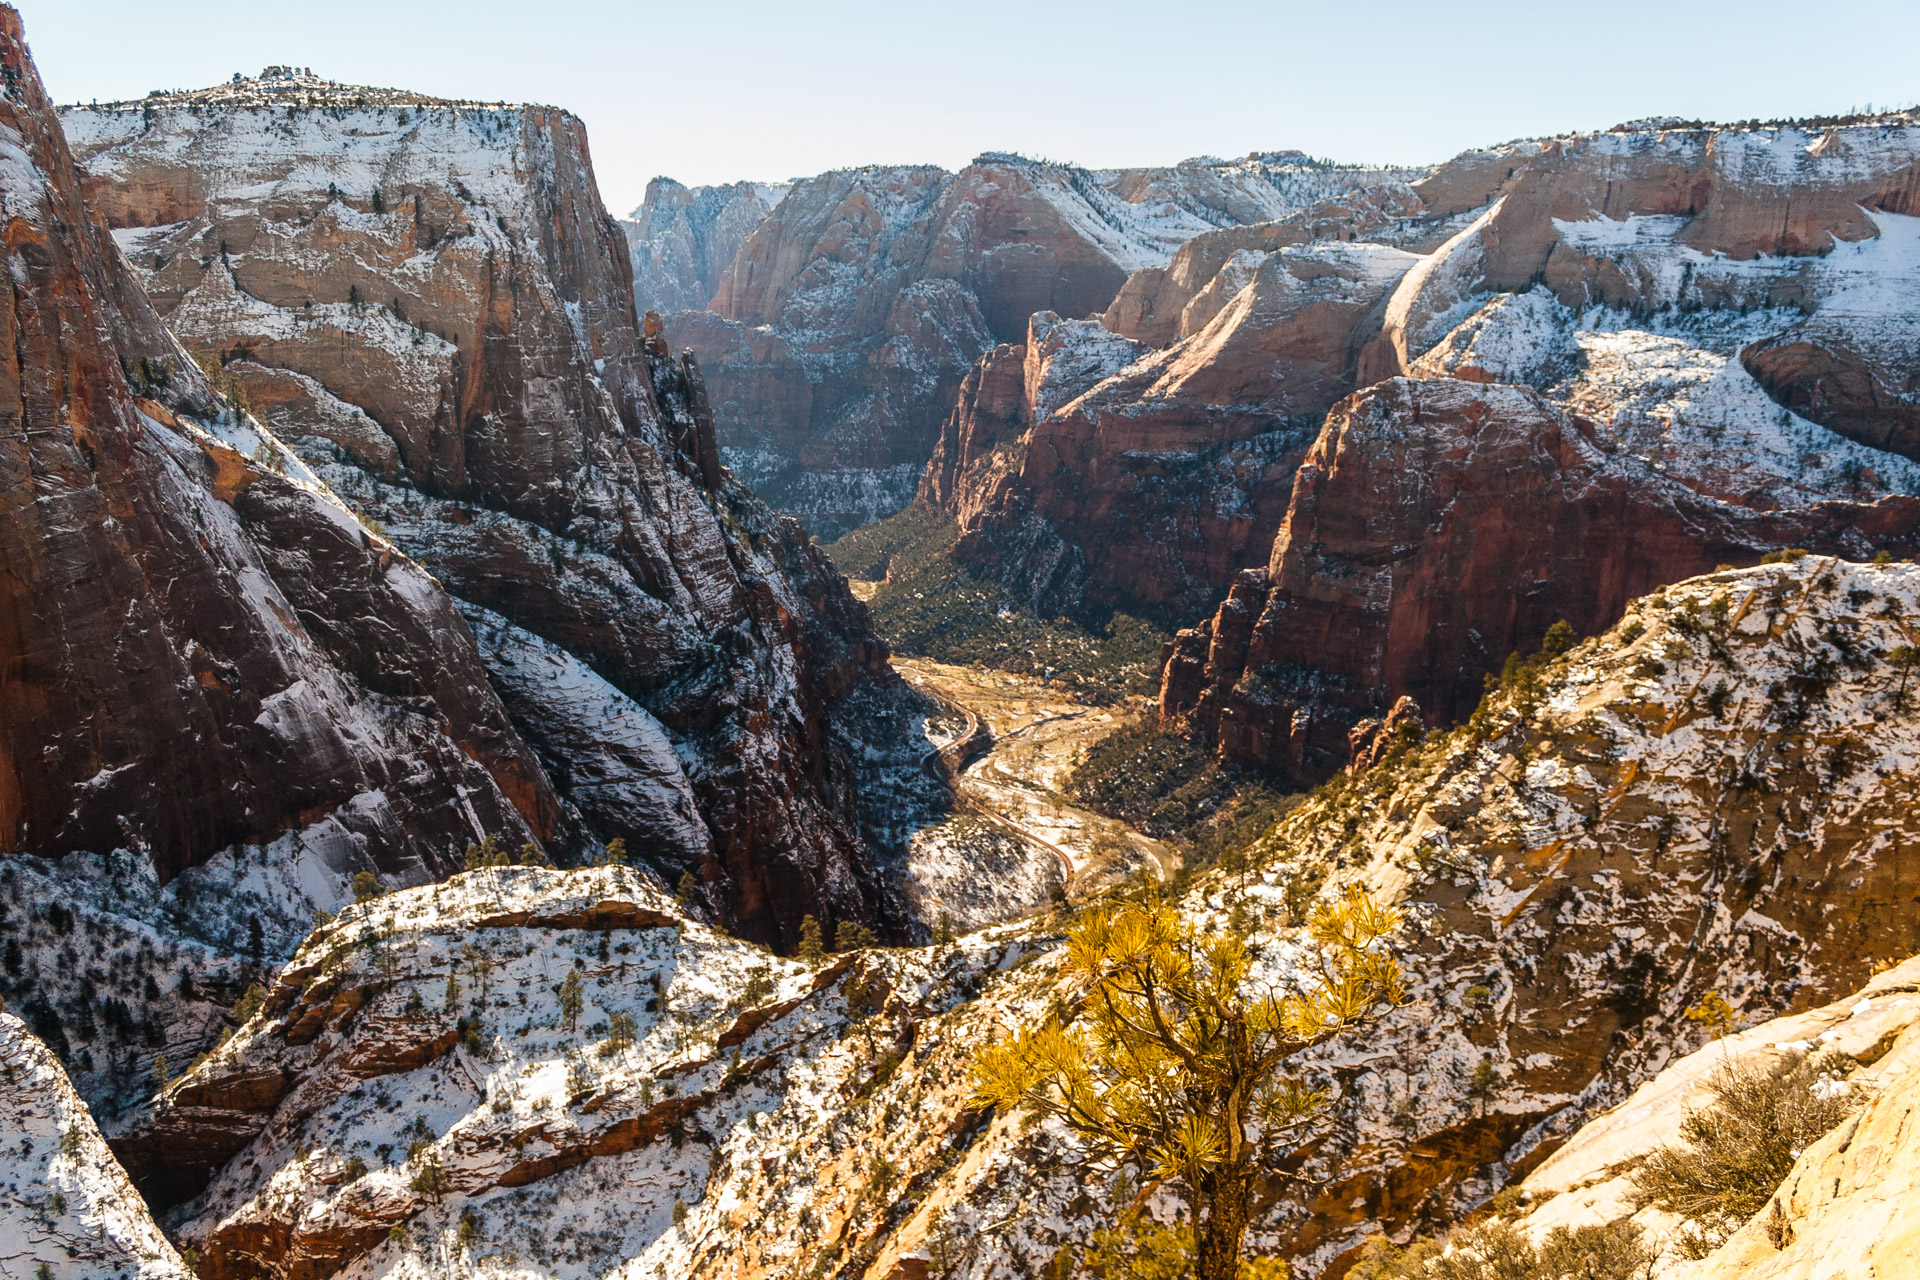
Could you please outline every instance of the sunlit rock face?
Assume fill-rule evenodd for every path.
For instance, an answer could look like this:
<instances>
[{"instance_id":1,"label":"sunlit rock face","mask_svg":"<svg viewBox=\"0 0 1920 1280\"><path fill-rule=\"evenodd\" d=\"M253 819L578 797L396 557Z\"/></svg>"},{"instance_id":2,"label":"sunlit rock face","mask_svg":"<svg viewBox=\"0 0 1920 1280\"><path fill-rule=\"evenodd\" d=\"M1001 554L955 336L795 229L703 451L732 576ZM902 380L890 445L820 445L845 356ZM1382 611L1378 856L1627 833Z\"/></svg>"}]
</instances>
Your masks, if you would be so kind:
<instances>
[{"instance_id":1,"label":"sunlit rock face","mask_svg":"<svg viewBox=\"0 0 1920 1280\"><path fill-rule=\"evenodd\" d=\"M894 682L862 608L796 525L772 514L721 467L702 371L635 318L628 244L600 205L580 121L556 109L459 104L281 74L195 93L65 112L63 123L87 174L88 191L164 318L345 499L442 582L482 633L495 687L581 821L582 840L621 839L668 875L693 874L704 902L751 935L790 944L803 914L902 928L906 919L868 842L854 775L901 737Z\"/></svg>"}]
</instances>

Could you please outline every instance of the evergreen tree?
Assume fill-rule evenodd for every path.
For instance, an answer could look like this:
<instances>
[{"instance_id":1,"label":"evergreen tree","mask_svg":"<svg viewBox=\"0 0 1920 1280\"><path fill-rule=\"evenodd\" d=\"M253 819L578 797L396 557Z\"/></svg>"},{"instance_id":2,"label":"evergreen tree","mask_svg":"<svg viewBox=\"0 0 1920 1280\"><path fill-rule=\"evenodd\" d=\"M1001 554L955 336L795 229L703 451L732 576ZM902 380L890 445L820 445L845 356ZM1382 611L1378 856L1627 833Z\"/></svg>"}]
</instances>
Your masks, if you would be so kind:
<instances>
[{"instance_id":1,"label":"evergreen tree","mask_svg":"<svg viewBox=\"0 0 1920 1280\"><path fill-rule=\"evenodd\" d=\"M876 940L872 931L853 921L841 921L835 931L834 947L835 951L846 951L874 945Z\"/></svg>"},{"instance_id":2,"label":"evergreen tree","mask_svg":"<svg viewBox=\"0 0 1920 1280\"><path fill-rule=\"evenodd\" d=\"M797 951L798 958L811 965L816 965L821 962L825 955L821 927L815 917L810 914L803 916L800 931L800 939Z\"/></svg>"},{"instance_id":3,"label":"evergreen tree","mask_svg":"<svg viewBox=\"0 0 1920 1280\"><path fill-rule=\"evenodd\" d=\"M1243 938L1227 933L1202 935L1170 905L1125 903L1094 911L1071 929L1065 973L1084 989L1084 1028L1056 1021L975 1054L976 1104L1029 1109L1059 1119L1084 1141L1092 1158L1116 1161L1147 1179L1177 1184L1188 1202L1195 1280L1236 1280L1258 1180L1297 1145L1328 1103L1327 1092L1282 1067L1297 1052L1373 1019L1406 997L1400 966L1381 942L1398 925L1398 916L1357 891L1316 911L1309 930L1319 960L1310 985L1285 992L1249 993L1254 959Z\"/></svg>"},{"instance_id":4,"label":"evergreen tree","mask_svg":"<svg viewBox=\"0 0 1920 1280\"><path fill-rule=\"evenodd\" d=\"M559 1007L560 1013L570 1033L574 1030L583 1007L582 981L579 970L575 969L569 972L559 987Z\"/></svg>"}]
</instances>

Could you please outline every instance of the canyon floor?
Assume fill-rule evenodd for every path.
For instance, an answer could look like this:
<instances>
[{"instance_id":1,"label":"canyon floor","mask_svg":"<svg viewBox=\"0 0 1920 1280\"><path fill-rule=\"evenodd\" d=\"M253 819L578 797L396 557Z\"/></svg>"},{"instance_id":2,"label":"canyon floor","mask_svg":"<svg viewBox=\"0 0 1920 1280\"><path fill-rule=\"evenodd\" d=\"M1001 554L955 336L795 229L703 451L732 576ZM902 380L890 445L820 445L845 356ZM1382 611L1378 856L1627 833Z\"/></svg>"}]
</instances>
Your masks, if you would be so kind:
<instances>
[{"instance_id":1,"label":"canyon floor","mask_svg":"<svg viewBox=\"0 0 1920 1280\"><path fill-rule=\"evenodd\" d=\"M976 818L1059 860L1066 872L1068 893L1076 896L1144 869L1164 880L1180 866L1179 852L1124 823L1072 803L1065 793L1072 772L1093 746L1114 732L1137 723L1151 711L1145 698L1100 707L1082 701L1047 681L993 669L896 656L894 666L913 687L956 712L961 723L941 722L950 733L934 745L954 763L958 813ZM956 760L947 748L964 743Z\"/></svg>"}]
</instances>

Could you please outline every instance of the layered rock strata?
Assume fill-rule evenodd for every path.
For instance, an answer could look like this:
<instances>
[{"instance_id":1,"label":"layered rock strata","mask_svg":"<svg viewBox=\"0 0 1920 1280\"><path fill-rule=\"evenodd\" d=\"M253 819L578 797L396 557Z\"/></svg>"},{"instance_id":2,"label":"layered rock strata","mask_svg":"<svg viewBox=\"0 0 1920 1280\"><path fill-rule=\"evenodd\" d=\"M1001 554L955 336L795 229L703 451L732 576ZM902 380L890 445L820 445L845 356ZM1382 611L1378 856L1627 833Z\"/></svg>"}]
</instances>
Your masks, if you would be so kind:
<instances>
[{"instance_id":1,"label":"layered rock strata","mask_svg":"<svg viewBox=\"0 0 1920 1280\"><path fill-rule=\"evenodd\" d=\"M1346 763L1349 726L1376 708L1410 695L1433 723L1451 723L1470 712L1480 698L1482 678L1516 652L1531 652L1555 621L1567 621L1579 635L1603 630L1635 596L1724 563L1754 563L1771 548L1794 547L1864 559L1883 551L1905 558L1920 548L1920 499L1893 496L1871 503L1833 501L1767 511L1709 498L1631 456L1603 450L1591 425L1564 413L1527 388L1438 379L1393 379L1368 389L1336 408L1302 464L1268 566L1242 575L1212 619L1175 637L1164 656L1160 709L1210 737L1224 758L1260 763L1299 781L1317 781Z\"/></svg>"},{"instance_id":2,"label":"layered rock strata","mask_svg":"<svg viewBox=\"0 0 1920 1280\"><path fill-rule=\"evenodd\" d=\"M830 173L798 183L742 245L709 305L728 324L695 314L669 317L673 339L695 347L714 381L719 430L736 468L783 509L803 514L813 530L829 537L906 504L968 368L994 345L1022 341L1029 315L1047 310L1077 320L1105 309L1132 270L1162 266L1178 245L1201 231L1280 217L1318 199L1351 191L1362 204L1386 189L1404 191L1409 172L1334 167L1292 155L1255 156L1239 162L1199 161L1165 169L1092 172L989 153L956 175L931 167L873 168ZM808 384L804 401L792 396L796 373Z\"/></svg>"},{"instance_id":3,"label":"layered rock strata","mask_svg":"<svg viewBox=\"0 0 1920 1280\"><path fill-rule=\"evenodd\" d=\"M488 646L496 657L552 644L594 679L610 738L651 742L643 766L608 750L582 718L584 684L503 670L495 683L598 840L621 837L672 876L693 873L709 906L751 935L791 945L802 914L901 928L905 921L862 833L855 772L903 730L879 705L836 712L869 681L901 694L860 606L795 523L775 517L721 467L698 359L674 357L657 331L643 335L635 318L627 243L599 205L582 125L563 111L417 100L391 105L370 92L319 83L266 101L259 81L192 95L67 111L63 122L90 174L89 187L167 322L387 536L428 567L462 603L524 634ZM690 793L707 837L686 844L682 810Z\"/></svg>"},{"instance_id":4,"label":"layered rock strata","mask_svg":"<svg viewBox=\"0 0 1920 1280\"><path fill-rule=\"evenodd\" d=\"M8 154L3 213L15 251L0 387L8 443L0 452L0 558L9 568L0 585L0 853L46 855L123 850L163 881L224 851L293 837L341 879L357 867L417 880L445 871L480 832L564 848L571 836L561 802L489 687L470 634L437 582L355 515L273 436L216 391L161 323L83 198L68 148L26 53L16 13L0 14L0 64L8 73L0 120L20 141Z\"/></svg>"}]
</instances>

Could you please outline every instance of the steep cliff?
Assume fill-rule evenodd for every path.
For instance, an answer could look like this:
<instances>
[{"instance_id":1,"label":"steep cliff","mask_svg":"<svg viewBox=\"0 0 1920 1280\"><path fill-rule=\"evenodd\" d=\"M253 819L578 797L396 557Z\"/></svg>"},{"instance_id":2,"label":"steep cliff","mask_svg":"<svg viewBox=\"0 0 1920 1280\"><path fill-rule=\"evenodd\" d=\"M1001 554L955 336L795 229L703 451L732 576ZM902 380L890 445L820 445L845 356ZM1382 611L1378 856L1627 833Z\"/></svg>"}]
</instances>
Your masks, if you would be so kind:
<instances>
[{"instance_id":1,"label":"steep cliff","mask_svg":"<svg viewBox=\"0 0 1920 1280\"><path fill-rule=\"evenodd\" d=\"M643 203L620 226L628 241L633 272L636 310L663 312L705 309L740 245L783 196L786 187L746 182L690 189L670 178L658 177L649 182Z\"/></svg>"},{"instance_id":2,"label":"steep cliff","mask_svg":"<svg viewBox=\"0 0 1920 1280\"><path fill-rule=\"evenodd\" d=\"M0 558L9 568L0 585L0 853L47 856L124 851L163 881L223 853L246 856L267 846L327 868L329 902L356 868L416 881L447 870L481 829L564 848L571 836L559 799L488 686L470 634L434 579L366 526L271 435L215 391L148 306L108 235L85 208L71 157L24 48L17 14L0 12L0 63L8 73L0 120L20 141L7 153L4 214L14 251L0 389L9 442L0 451Z\"/></svg>"},{"instance_id":3,"label":"steep cliff","mask_svg":"<svg viewBox=\"0 0 1920 1280\"><path fill-rule=\"evenodd\" d=\"M1159 268L1182 242L1211 228L1272 220L1333 194L1404 188L1404 171L1341 167L1285 153L1156 169L1092 171L990 152L956 175L929 166L838 171L800 182L742 245L710 305L730 326L696 316L671 316L669 333L697 350L714 384L719 429L736 467L780 508L804 515L810 527L828 538L905 505L968 368L995 344L1022 340L1029 315L1047 310L1076 320L1102 311L1134 269ZM802 370L811 392L797 413L789 380Z\"/></svg>"},{"instance_id":4,"label":"steep cliff","mask_svg":"<svg viewBox=\"0 0 1920 1280\"><path fill-rule=\"evenodd\" d=\"M1434 723L1452 723L1474 709L1484 677L1515 651L1530 651L1559 619L1586 635L1605 628L1634 596L1724 563L1752 563L1772 547L1806 548L1864 559L1881 550L1905 557L1920 549L1920 500L1901 495L1866 503L1835 500L1761 510L1701 493L1631 453L1607 450L1592 428L1525 388L1441 379L1394 379L1372 386L1336 408L1297 472L1290 504L1266 569L1246 573L1213 619L1176 637L1163 669L1162 712L1207 734L1225 758L1261 763L1304 782L1324 778L1344 763L1349 729L1355 721L1410 695Z\"/></svg>"},{"instance_id":5,"label":"steep cliff","mask_svg":"<svg viewBox=\"0 0 1920 1280\"><path fill-rule=\"evenodd\" d=\"M1172 624L1200 615L1245 571L1313 541L1315 504L1294 474L1331 405L1395 376L1521 385L1538 399L1490 391L1473 414L1496 420L1513 405L1523 434L1540 399L1569 415L1612 467L1642 467L1686 503L1831 521L1828 503L1874 504L1920 491L1899 432L1915 368L1905 320L1920 292L1907 210L1916 164L1912 119L1902 114L1796 126L1684 127L1648 124L1470 152L1428 174L1325 197L1270 223L1210 230L1185 242L1167 264L1135 271L1100 321L1115 334L1156 348L1071 404L1001 413L972 407L1011 388L989 353L968 385L920 494L961 521L953 558L1004 583L1043 614L1115 607L1155 610ZM1354 710L1376 715L1409 686L1366 654L1336 654L1320 677L1323 635L1282 642L1261 661L1349 691ZM1558 558L1535 569L1541 580L1618 576L1600 595L1612 609L1657 580L1626 564L1604 567L1605 541L1582 548L1579 523L1531 528ZM1487 653L1458 666L1463 690L1516 647L1536 645L1547 622L1524 619L1509 636L1501 605L1486 600L1432 622ZM1794 530L1733 512L1746 562ZM1208 636L1191 637L1168 704L1185 711ZM1394 620L1373 620L1441 653L1455 640L1414 635L1423 621L1397 605ZM1397 558L1427 556L1429 531L1412 518L1398 526ZM1854 551L1904 532L1883 515L1866 515ZM1315 590L1354 593L1353 565L1328 565ZM1310 779L1336 765L1345 726L1329 726L1326 756L1305 768ZM1499 476L1488 471L1481 519L1499 522ZM1429 717L1453 715L1456 695L1420 696ZM1669 579L1719 562L1700 554L1659 572ZM1420 463L1399 457L1356 487L1387 484L1384 468ZM1247 755L1291 765L1284 745ZM1411 440L1421 432L1417 413L1401 424ZM962 436L996 442L969 452Z\"/></svg>"},{"instance_id":6,"label":"steep cliff","mask_svg":"<svg viewBox=\"0 0 1920 1280\"><path fill-rule=\"evenodd\" d=\"M329 483L487 622L497 686L596 837L671 856L656 865L700 881L702 900L753 936L790 943L802 914L903 927L901 908L863 835L855 775L904 733L884 650L833 568L720 467L701 370L635 321L627 243L600 206L580 121L556 109L451 103L279 75L190 94L66 111L63 123L90 175L89 189L167 322L189 346L216 353L221 373ZM608 735L648 745L644 759L610 760L582 693L590 672ZM582 678L527 680L524 660L543 641L560 649ZM682 801L691 793L707 838L686 844Z\"/></svg>"}]
</instances>

